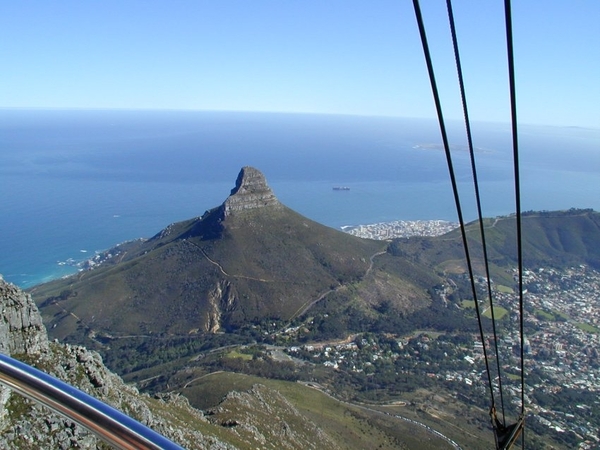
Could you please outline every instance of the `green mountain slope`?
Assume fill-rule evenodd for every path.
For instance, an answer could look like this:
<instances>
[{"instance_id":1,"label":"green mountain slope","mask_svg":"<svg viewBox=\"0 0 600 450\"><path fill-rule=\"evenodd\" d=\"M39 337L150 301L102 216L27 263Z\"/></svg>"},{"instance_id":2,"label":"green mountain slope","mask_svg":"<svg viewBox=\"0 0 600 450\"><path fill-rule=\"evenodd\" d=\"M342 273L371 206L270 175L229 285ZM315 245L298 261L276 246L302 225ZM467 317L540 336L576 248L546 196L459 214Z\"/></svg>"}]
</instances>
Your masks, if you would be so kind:
<instances>
[{"instance_id":1,"label":"green mountain slope","mask_svg":"<svg viewBox=\"0 0 600 450\"><path fill-rule=\"evenodd\" d=\"M260 173L250 168L244 168L231 195L222 206L207 212L204 216L171 225L149 240L130 243L113 251L113 257L93 270L82 272L75 276L36 287L32 293L54 338L90 332L137 335L153 333L183 334L234 329L249 322L269 318L287 320L327 293L343 285L361 280L369 270L371 256L385 249L385 243L357 238L316 223L290 210L275 199Z\"/></svg>"},{"instance_id":2,"label":"green mountain slope","mask_svg":"<svg viewBox=\"0 0 600 450\"><path fill-rule=\"evenodd\" d=\"M562 267L575 264L587 264L597 269L600 268L600 213L586 209L573 209L566 211L538 212L527 212L522 215L523 249L524 266L529 267ZM429 267L440 273L466 273L465 254L459 229L445 235L432 238L414 238L397 240L390 246L390 253ZM504 216L493 219L484 219L484 228L491 266L492 278L510 283L511 278L506 269L517 266L516 223L514 216ZM481 238L478 222L471 222L466 228L476 274L482 276L484 271L481 247Z\"/></svg>"}]
</instances>

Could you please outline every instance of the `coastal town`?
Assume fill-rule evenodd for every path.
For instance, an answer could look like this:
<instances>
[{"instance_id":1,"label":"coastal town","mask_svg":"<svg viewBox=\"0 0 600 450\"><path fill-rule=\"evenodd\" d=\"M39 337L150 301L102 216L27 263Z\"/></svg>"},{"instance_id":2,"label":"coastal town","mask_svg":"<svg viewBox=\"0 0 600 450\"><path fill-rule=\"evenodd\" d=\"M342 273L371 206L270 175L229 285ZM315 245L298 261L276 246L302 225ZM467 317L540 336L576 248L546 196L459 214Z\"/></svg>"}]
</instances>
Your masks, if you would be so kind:
<instances>
[{"instance_id":1,"label":"coastal town","mask_svg":"<svg viewBox=\"0 0 600 450\"><path fill-rule=\"evenodd\" d=\"M383 240L416 236L439 236L459 227L458 223L441 220L420 220L412 221L398 220L396 221L354 226L345 226L341 227L342 231L363 238L379 240Z\"/></svg>"}]
</instances>

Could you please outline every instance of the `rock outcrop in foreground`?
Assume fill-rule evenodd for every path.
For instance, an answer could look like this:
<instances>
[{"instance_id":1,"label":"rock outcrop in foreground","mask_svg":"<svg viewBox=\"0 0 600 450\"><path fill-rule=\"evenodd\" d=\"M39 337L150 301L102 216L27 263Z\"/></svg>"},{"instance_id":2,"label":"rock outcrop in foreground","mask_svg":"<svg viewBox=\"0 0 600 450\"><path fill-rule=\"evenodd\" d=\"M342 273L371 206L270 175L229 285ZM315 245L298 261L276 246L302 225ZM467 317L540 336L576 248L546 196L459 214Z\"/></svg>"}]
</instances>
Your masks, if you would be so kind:
<instances>
[{"instance_id":1,"label":"rock outcrop in foreground","mask_svg":"<svg viewBox=\"0 0 600 450\"><path fill-rule=\"evenodd\" d=\"M197 432L198 424L206 421L202 412L191 407L186 398L176 395L165 395L158 399L141 394L133 387L125 384L120 378L105 367L99 355L82 347L48 342L47 334L36 306L29 296L13 285L5 282L0 275L0 352L16 358L50 374L119 409L139 421L187 448L201 448L224 449L233 447ZM77 448L90 449L105 448L99 439L84 428L42 406L28 400L0 384L0 449L66 449Z\"/></svg>"},{"instance_id":2,"label":"rock outcrop in foreground","mask_svg":"<svg viewBox=\"0 0 600 450\"><path fill-rule=\"evenodd\" d=\"M260 171L252 167L246 166L241 169L237 178L235 188L231 190L231 195L227 198L223 205L225 218L226 217L238 212L267 207L281 209L282 206L271 189L267 184L265 177Z\"/></svg>"},{"instance_id":3,"label":"rock outcrop in foreground","mask_svg":"<svg viewBox=\"0 0 600 450\"><path fill-rule=\"evenodd\" d=\"M124 383L121 378L107 369L98 354L80 346L48 342L47 333L38 310L31 297L13 285L5 282L0 275L0 352L14 357L72 385L127 414L184 447L190 449L228 450L237 448L292 449L318 449L323 443L328 448L338 448L334 441L313 422L299 413L296 408L277 392L257 384L247 392L231 392L207 415L191 406L186 398L177 394L159 394L154 397L139 393L137 389ZM110 448L93 434L74 422L56 414L0 385L0 449L97 449Z\"/></svg>"},{"instance_id":4,"label":"rock outcrop in foreground","mask_svg":"<svg viewBox=\"0 0 600 450\"><path fill-rule=\"evenodd\" d=\"M341 448L336 442L313 422L303 415L281 394L260 384L255 384L250 390L243 392L233 391L227 394L219 406L208 412L208 420L227 427L240 438L246 442L256 442L257 448L266 449L315 449L326 449L335 450Z\"/></svg>"},{"instance_id":5,"label":"rock outcrop in foreground","mask_svg":"<svg viewBox=\"0 0 600 450\"><path fill-rule=\"evenodd\" d=\"M33 355L48 351L48 337L37 307L30 297L26 295L15 286L4 281L0 275L0 352L7 355L22 354Z\"/></svg>"}]
</instances>

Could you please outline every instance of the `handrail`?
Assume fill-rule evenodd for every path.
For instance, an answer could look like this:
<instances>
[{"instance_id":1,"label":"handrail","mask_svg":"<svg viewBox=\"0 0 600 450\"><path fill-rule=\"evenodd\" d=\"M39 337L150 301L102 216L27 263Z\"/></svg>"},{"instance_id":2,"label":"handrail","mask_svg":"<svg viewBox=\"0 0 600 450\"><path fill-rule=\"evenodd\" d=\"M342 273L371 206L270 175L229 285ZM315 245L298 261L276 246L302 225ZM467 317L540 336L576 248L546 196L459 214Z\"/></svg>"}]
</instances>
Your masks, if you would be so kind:
<instances>
[{"instance_id":1,"label":"handrail","mask_svg":"<svg viewBox=\"0 0 600 450\"><path fill-rule=\"evenodd\" d=\"M121 450L183 450L180 446L123 413L70 385L26 364L0 353L0 382L24 396L48 407L54 411L78 423L92 432L109 444Z\"/></svg>"}]
</instances>

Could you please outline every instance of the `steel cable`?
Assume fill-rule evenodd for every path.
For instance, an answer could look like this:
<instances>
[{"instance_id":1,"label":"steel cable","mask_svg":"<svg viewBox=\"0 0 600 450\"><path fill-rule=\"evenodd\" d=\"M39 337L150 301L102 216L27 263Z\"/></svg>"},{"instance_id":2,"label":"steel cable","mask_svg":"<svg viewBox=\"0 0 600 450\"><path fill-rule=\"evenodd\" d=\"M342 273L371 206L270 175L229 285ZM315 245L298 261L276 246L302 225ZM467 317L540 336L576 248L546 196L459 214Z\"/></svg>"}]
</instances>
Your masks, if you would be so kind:
<instances>
[{"instance_id":1,"label":"steel cable","mask_svg":"<svg viewBox=\"0 0 600 450\"><path fill-rule=\"evenodd\" d=\"M521 386L521 416L524 416L525 410L525 382L524 359L524 302L523 279L523 264L522 231L521 203L520 184L519 157L517 120L516 91L514 59L511 1L505 0L505 16L507 49L509 78L510 96L511 122L514 172L517 245L518 273L519 304L520 352ZM524 432L522 439L524 448Z\"/></svg>"},{"instance_id":2,"label":"steel cable","mask_svg":"<svg viewBox=\"0 0 600 450\"><path fill-rule=\"evenodd\" d=\"M483 345L483 350L492 406L495 410L495 402L491 375L481 319L481 313L477 297L471 258L467 241L465 226L457 183L452 160L441 104L434 71L423 20L418 0L413 0L413 4L417 21L430 81L440 128L445 153L457 212L469 275L479 327L480 338Z\"/></svg>"},{"instance_id":3,"label":"steel cable","mask_svg":"<svg viewBox=\"0 0 600 450\"><path fill-rule=\"evenodd\" d=\"M501 372L498 348L498 341L492 292L491 287L491 280L489 266L489 261L483 219L479 186L470 122L468 111L462 68L451 0L447 0L447 8L453 45L457 74L459 83L462 106L470 158L477 210L482 244L482 248L487 284L487 290L490 306L493 335L498 377L500 402L502 411L503 424L506 424ZM481 342L484 346L486 342Z\"/></svg>"}]
</instances>

